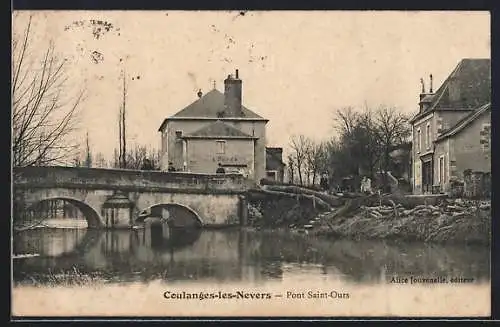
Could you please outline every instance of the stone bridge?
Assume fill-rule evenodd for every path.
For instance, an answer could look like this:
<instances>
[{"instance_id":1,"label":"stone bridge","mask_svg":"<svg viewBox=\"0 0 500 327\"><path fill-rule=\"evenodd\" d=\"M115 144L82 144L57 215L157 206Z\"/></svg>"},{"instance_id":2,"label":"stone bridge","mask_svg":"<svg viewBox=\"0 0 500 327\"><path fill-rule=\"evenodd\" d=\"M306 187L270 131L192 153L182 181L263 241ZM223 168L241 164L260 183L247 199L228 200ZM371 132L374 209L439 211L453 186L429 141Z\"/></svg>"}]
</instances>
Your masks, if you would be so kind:
<instances>
[{"instance_id":1,"label":"stone bridge","mask_svg":"<svg viewBox=\"0 0 500 327\"><path fill-rule=\"evenodd\" d=\"M67 201L79 208L87 220L89 228L111 228L130 227L141 222L148 216L166 219L175 226L197 225L202 226L223 226L244 224L246 217L246 203L245 194L251 183L239 174L214 175L171 172L69 167L56 167L14 167L13 174L15 203L22 212L31 212L39 202L59 199Z\"/></svg>"}]
</instances>

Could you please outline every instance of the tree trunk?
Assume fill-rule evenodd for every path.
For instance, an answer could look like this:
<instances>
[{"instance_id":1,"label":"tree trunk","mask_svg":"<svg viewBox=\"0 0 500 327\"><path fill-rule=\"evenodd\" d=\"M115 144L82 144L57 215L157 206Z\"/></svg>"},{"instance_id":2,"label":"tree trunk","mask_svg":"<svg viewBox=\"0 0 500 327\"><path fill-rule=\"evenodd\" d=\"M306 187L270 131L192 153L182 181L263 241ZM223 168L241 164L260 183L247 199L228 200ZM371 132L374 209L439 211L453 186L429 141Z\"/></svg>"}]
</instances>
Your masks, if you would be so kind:
<instances>
[{"instance_id":1,"label":"tree trunk","mask_svg":"<svg viewBox=\"0 0 500 327\"><path fill-rule=\"evenodd\" d=\"M302 169L300 165L298 165L297 169L298 167L299 182L302 187L303 184L302 171L301 171Z\"/></svg>"}]
</instances>

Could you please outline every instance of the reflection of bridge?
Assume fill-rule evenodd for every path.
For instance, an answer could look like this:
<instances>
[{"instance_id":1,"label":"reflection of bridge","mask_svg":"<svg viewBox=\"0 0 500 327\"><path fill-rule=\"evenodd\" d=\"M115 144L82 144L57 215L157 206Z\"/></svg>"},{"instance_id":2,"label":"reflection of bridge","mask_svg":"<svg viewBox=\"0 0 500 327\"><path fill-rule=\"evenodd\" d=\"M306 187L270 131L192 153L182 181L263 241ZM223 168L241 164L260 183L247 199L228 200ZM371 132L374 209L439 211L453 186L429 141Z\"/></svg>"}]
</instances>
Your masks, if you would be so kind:
<instances>
[{"instance_id":1,"label":"reflection of bridge","mask_svg":"<svg viewBox=\"0 0 500 327\"><path fill-rule=\"evenodd\" d=\"M55 251L54 247L59 248L62 242L47 239L47 245L38 244L40 256L28 259L21 259L17 261L14 270L15 278L22 278L27 274L42 275L50 271L55 273L66 272L72 272L76 267L79 272L93 274L97 272L106 276L110 274L116 277L145 279L164 278L174 280L213 278L227 280L253 280L262 278L260 271L268 271L266 262L257 265L248 263L251 259L248 244L247 234L244 230L234 229L223 232L194 230L187 232L183 230L178 230L172 234L170 240L164 239L163 245L156 242L149 242L143 230L118 230L108 231L96 230L80 231L85 234L78 238L67 231L59 230L59 238L72 237L73 248L68 251ZM16 241L23 244L32 243L26 237L34 240L44 233L34 230L22 236L26 239ZM47 255L56 252L60 255ZM21 252L27 251L18 247Z\"/></svg>"},{"instance_id":2,"label":"reflection of bridge","mask_svg":"<svg viewBox=\"0 0 500 327\"><path fill-rule=\"evenodd\" d=\"M152 213L155 207L160 206L166 210L171 210L176 213L172 218L175 222L176 216L184 216L180 224L185 223L187 217L203 225L236 225L241 223L246 214L246 208L244 194L249 185L242 175L228 174L222 176L185 173L171 173L155 171L145 171L66 167L15 167L14 172L15 200L25 212L42 201L61 199L71 203L81 210L88 222L90 228L106 227L111 228L133 226L140 214L146 212Z\"/></svg>"}]
</instances>

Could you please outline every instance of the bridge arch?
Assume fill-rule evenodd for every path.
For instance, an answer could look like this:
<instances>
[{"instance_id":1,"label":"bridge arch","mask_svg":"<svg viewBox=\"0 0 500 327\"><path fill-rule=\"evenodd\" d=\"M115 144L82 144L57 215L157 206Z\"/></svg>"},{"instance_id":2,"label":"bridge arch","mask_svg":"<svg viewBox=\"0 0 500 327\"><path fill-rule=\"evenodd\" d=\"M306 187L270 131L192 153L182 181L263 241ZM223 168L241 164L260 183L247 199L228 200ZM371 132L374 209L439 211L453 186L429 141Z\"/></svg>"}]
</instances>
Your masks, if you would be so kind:
<instances>
[{"instance_id":1,"label":"bridge arch","mask_svg":"<svg viewBox=\"0 0 500 327\"><path fill-rule=\"evenodd\" d=\"M81 200L69 197L63 196L55 196L53 197L49 197L37 200L31 204L27 207L27 211L33 209L37 205L42 202L54 200L63 200L71 204L80 210L87 221L88 228L100 228L104 226L103 220L101 216L96 209Z\"/></svg>"},{"instance_id":2,"label":"bridge arch","mask_svg":"<svg viewBox=\"0 0 500 327\"><path fill-rule=\"evenodd\" d=\"M175 227L201 227L204 225L203 221L200 216L195 210L188 206L183 204L173 202L171 203L157 203L150 206L141 210L138 217L136 218L136 222L142 223L147 217L159 217L166 218L169 222L169 225ZM167 217L165 217L165 210L167 213Z\"/></svg>"}]
</instances>

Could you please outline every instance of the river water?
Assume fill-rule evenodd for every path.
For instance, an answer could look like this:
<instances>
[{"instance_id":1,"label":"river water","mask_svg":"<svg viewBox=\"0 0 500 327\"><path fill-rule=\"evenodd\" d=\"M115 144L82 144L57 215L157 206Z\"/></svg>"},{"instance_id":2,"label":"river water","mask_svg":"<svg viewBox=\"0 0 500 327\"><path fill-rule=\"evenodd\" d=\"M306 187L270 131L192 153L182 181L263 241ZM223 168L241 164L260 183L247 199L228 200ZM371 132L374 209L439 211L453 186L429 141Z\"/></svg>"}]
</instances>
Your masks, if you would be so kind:
<instances>
[{"instance_id":1,"label":"river water","mask_svg":"<svg viewBox=\"0 0 500 327\"><path fill-rule=\"evenodd\" d=\"M474 294L475 299L469 299L463 309L457 312L450 308L449 315L480 315L489 313L490 253L489 248L483 246L426 244L421 243L377 241L329 240L309 235L274 231L254 231L238 229L221 230L173 231L166 238L159 235L147 235L145 230L125 230L101 231L82 229L61 229L41 228L15 234L12 251L16 257L13 262L14 300L20 314L31 314L24 303L30 298L32 310L35 291L56 289L61 292L75 288L73 281L84 275L106 283L100 288L101 292L107 288L129 288L128 295L134 287L149 287L147 293L162 299L163 290L173 288L180 290L217 290L229 285L236 285L242 289L282 289L283 297L295 300L308 300L308 289L319 294L328 289L329 295L334 284L336 290L349 289L349 293L339 291L338 294L350 294L351 304L344 308L337 306L332 313L354 315L375 312L399 312L404 315L421 314L429 307L428 313L447 316L446 312L433 312L437 306L428 301L437 301L438 291L428 287L448 287L441 290L453 298L446 301L464 304L460 297ZM447 285L403 285L394 282L393 278L402 279L411 277L442 277L448 280ZM371 305L380 304L380 310L369 311L365 305L352 305L352 298L371 289L378 289ZM398 299L414 291L417 286L425 293L416 293L414 302L397 311ZM136 316L142 313L161 314L165 308L152 310L153 305L140 309L128 302L121 305L117 315L129 304L131 310L137 309ZM61 310L61 304L56 308L48 308L45 299L43 313L66 313L83 311ZM468 278L470 282L450 285L451 278ZM392 295L392 309L379 303L382 296L387 302ZM316 305L317 314L328 313L330 309ZM422 309L418 309L419 297L428 297ZM88 293L89 301L99 295L99 290ZM77 290L84 292L94 286L80 285ZM199 314L211 314L206 312L200 306ZM289 314L300 313L289 308ZM367 294L362 301L369 301ZM55 294L52 298L64 296ZM477 301L485 303L480 307ZM221 312L214 309L211 313Z\"/></svg>"}]
</instances>

